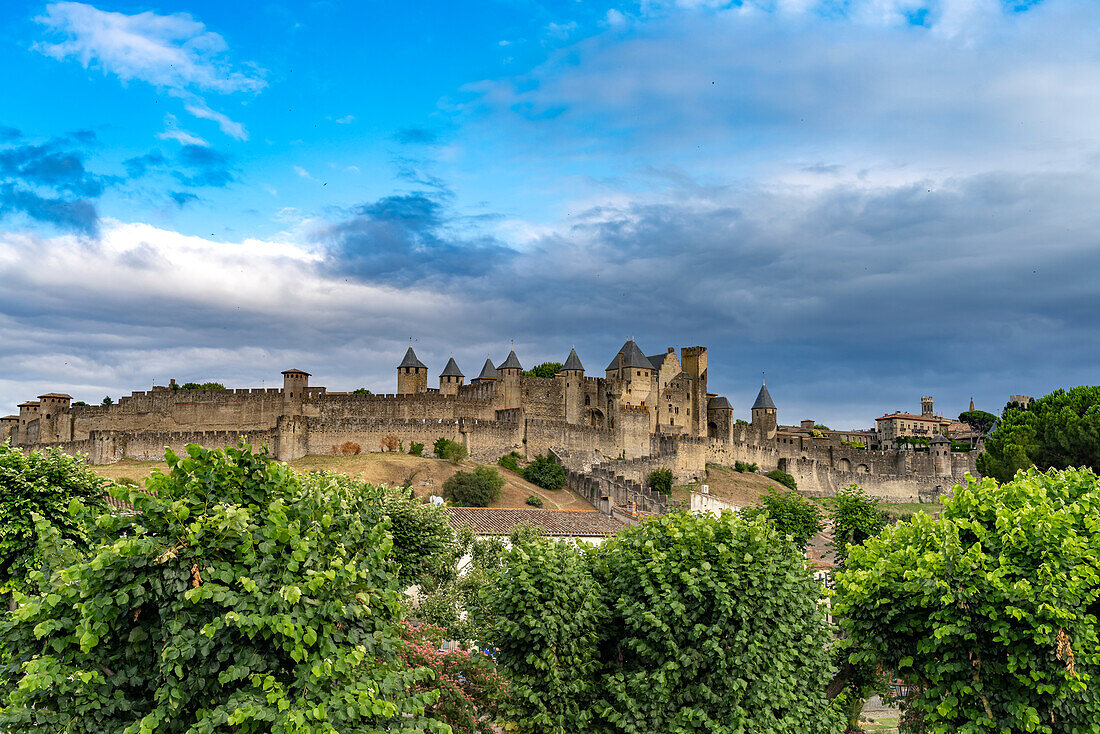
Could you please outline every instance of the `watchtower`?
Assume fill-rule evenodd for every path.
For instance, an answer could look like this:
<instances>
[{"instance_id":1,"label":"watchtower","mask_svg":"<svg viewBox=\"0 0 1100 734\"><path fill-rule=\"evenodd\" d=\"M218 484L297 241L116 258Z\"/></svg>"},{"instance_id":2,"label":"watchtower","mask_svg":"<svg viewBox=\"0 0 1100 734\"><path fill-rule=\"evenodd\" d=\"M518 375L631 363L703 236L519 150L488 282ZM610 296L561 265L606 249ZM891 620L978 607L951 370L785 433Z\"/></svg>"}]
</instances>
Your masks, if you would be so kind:
<instances>
[{"instance_id":1,"label":"watchtower","mask_svg":"<svg viewBox=\"0 0 1100 734\"><path fill-rule=\"evenodd\" d=\"M503 396L503 408L511 408L520 407L521 399L521 391L520 380L523 369L514 351L512 349L507 358L497 369L501 381Z\"/></svg>"},{"instance_id":2,"label":"watchtower","mask_svg":"<svg viewBox=\"0 0 1100 734\"><path fill-rule=\"evenodd\" d=\"M464 376L452 356L439 376L439 386L441 395L457 395L460 387L464 384Z\"/></svg>"},{"instance_id":3,"label":"watchtower","mask_svg":"<svg viewBox=\"0 0 1100 734\"><path fill-rule=\"evenodd\" d=\"M565 381L565 413L566 421L570 423L580 423L583 412L582 404L584 392L584 368L573 348L570 352L558 376Z\"/></svg>"},{"instance_id":4,"label":"watchtower","mask_svg":"<svg viewBox=\"0 0 1100 734\"><path fill-rule=\"evenodd\" d=\"M762 439L771 440L775 439L777 432L777 410L764 382L751 409L751 423Z\"/></svg>"},{"instance_id":5,"label":"watchtower","mask_svg":"<svg viewBox=\"0 0 1100 734\"><path fill-rule=\"evenodd\" d=\"M397 394L418 394L427 392L427 366L418 359L411 345L398 367Z\"/></svg>"},{"instance_id":6,"label":"watchtower","mask_svg":"<svg viewBox=\"0 0 1100 734\"><path fill-rule=\"evenodd\" d=\"M301 414L302 402L307 392L310 373L297 369L291 369L281 372L284 378L283 393L283 414L291 416Z\"/></svg>"}]
</instances>

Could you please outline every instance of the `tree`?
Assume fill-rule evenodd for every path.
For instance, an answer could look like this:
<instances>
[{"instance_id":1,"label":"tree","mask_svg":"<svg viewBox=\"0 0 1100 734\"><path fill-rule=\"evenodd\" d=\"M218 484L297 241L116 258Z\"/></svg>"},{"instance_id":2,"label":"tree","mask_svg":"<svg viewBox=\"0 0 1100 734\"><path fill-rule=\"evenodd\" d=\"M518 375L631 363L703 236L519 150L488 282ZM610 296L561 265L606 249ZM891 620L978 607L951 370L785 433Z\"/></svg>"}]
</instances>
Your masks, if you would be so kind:
<instances>
[{"instance_id":1,"label":"tree","mask_svg":"<svg viewBox=\"0 0 1100 734\"><path fill-rule=\"evenodd\" d=\"M438 438L433 446L433 451L437 458L448 460L454 464L458 464L466 458L468 454L466 447L462 444L445 438Z\"/></svg>"},{"instance_id":2,"label":"tree","mask_svg":"<svg viewBox=\"0 0 1100 734\"><path fill-rule=\"evenodd\" d=\"M988 433L994 426L997 422L998 418L993 414L985 411L975 410L970 411L965 411L959 414L958 420L967 424L973 429L982 434Z\"/></svg>"},{"instance_id":3,"label":"tree","mask_svg":"<svg viewBox=\"0 0 1100 734\"><path fill-rule=\"evenodd\" d=\"M195 382L188 382L181 385L179 389L196 390L226 390L224 384L217 382L210 381L210 382L199 383Z\"/></svg>"},{"instance_id":4,"label":"tree","mask_svg":"<svg viewBox=\"0 0 1100 734\"><path fill-rule=\"evenodd\" d=\"M523 372L524 376L547 378L554 378L562 369L562 363L554 362L545 362L535 366L529 370Z\"/></svg>"},{"instance_id":5,"label":"tree","mask_svg":"<svg viewBox=\"0 0 1100 734\"><path fill-rule=\"evenodd\" d=\"M647 479L647 487L653 491L665 494L671 493L674 479L672 471L667 468L658 468L649 473Z\"/></svg>"},{"instance_id":6,"label":"tree","mask_svg":"<svg viewBox=\"0 0 1100 734\"><path fill-rule=\"evenodd\" d=\"M585 731L592 714L593 677L596 670L597 617L600 598L584 552L571 544L528 534L503 555L502 569L491 588L484 588L479 596L482 603L474 612L485 616L486 635L496 648L496 659L509 684L503 707L504 715L518 734L571 734Z\"/></svg>"},{"instance_id":7,"label":"tree","mask_svg":"<svg viewBox=\"0 0 1100 734\"><path fill-rule=\"evenodd\" d=\"M33 452L27 455L7 441L0 445L0 598L7 596L12 590L33 591L36 587L29 577L31 572L40 566L43 559L38 547L39 533L36 529L35 516L54 530L62 541L74 544L78 550L86 550L89 544L89 527L76 510L83 504L94 513L105 510L106 481L84 464L84 455L69 456L56 449Z\"/></svg>"},{"instance_id":8,"label":"tree","mask_svg":"<svg viewBox=\"0 0 1100 734\"><path fill-rule=\"evenodd\" d=\"M796 481L792 475L780 469L776 469L767 473L766 476L783 485L791 490L797 490L797 485Z\"/></svg>"},{"instance_id":9,"label":"tree","mask_svg":"<svg viewBox=\"0 0 1100 734\"><path fill-rule=\"evenodd\" d=\"M364 387L360 387L353 390L353 394L360 395L372 395L372 392L368 389Z\"/></svg>"},{"instance_id":10,"label":"tree","mask_svg":"<svg viewBox=\"0 0 1100 734\"><path fill-rule=\"evenodd\" d=\"M411 691L431 673L409 668L397 653L401 643L395 631L402 599L385 561L392 544L375 496L320 479L305 487L287 466L242 443L236 448L213 451L191 444L182 458L166 451L169 473L151 475L144 492L116 485L111 491L135 508L136 516L104 517L117 537L94 548L87 558L40 580L42 594L20 598L20 608L1 623L6 652L0 670L0 730L7 732L69 731L83 734L157 732L373 732L392 729L445 731L444 725L424 717L424 707L436 701L436 693Z\"/></svg>"},{"instance_id":11,"label":"tree","mask_svg":"<svg viewBox=\"0 0 1100 734\"><path fill-rule=\"evenodd\" d=\"M469 507L486 507L491 503L499 498L505 481L494 468L483 466L478 466L471 472L460 471L455 473L444 482L442 488L444 498L455 505Z\"/></svg>"},{"instance_id":12,"label":"tree","mask_svg":"<svg viewBox=\"0 0 1100 734\"><path fill-rule=\"evenodd\" d=\"M103 398L100 405L107 406L112 405L114 402L112 398L108 395Z\"/></svg>"},{"instance_id":13,"label":"tree","mask_svg":"<svg viewBox=\"0 0 1100 734\"><path fill-rule=\"evenodd\" d=\"M986 438L985 451L977 458L977 469L985 476L991 476L1003 482L1011 480L1017 471L1034 466L1043 471L1050 468L1087 467L1100 470L1100 386L1078 386L1067 391L1059 389L1031 403L1027 408L1006 408L998 425Z\"/></svg>"},{"instance_id":14,"label":"tree","mask_svg":"<svg viewBox=\"0 0 1100 734\"><path fill-rule=\"evenodd\" d=\"M829 431L833 430L826 425L818 423L820 424L815 424L814 429L820 431Z\"/></svg>"},{"instance_id":15,"label":"tree","mask_svg":"<svg viewBox=\"0 0 1100 734\"><path fill-rule=\"evenodd\" d=\"M545 455L538 455L526 466L522 469L521 473L525 480L541 488L549 490L558 490L565 486L567 478L565 470L550 454Z\"/></svg>"},{"instance_id":16,"label":"tree","mask_svg":"<svg viewBox=\"0 0 1100 734\"><path fill-rule=\"evenodd\" d=\"M847 559L849 545L859 545L877 534L886 526L888 519L884 511L880 508L881 500L867 495L865 491L855 483L838 491L835 496L827 500L834 526L833 537L830 546L833 550L837 565L843 568Z\"/></svg>"},{"instance_id":17,"label":"tree","mask_svg":"<svg viewBox=\"0 0 1100 734\"><path fill-rule=\"evenodd\" d=\"M760 506L741 508L740 514L747 519L763 516L783 535L788 536L796 548L803 552L812 537L824 528L821 510L815 503L795 491L785 490L777 490L769 488L762 496Z\"/></svg>"},{"instance_id":18,"label":"tree","mask_svg":"<svg viewBox=\"0 0 1100 734\"><path fill-rule=\"evenodd\" d=\"M921 694L909 704L931 731L971 733L993 731L1029 731L1056 734L1094 731L1100 716L1100 699L1097 695L1100 649L1096 611L1100 606L1100 481L1089 469L1041 472L1033 468L1002 485L989 478L955 487L938 518L919 513L911 521L887 528L850 552L847 570L837 575L834 611L848 637L849 660L876 663L912 684Z\"/></svg>"}]
</instances>

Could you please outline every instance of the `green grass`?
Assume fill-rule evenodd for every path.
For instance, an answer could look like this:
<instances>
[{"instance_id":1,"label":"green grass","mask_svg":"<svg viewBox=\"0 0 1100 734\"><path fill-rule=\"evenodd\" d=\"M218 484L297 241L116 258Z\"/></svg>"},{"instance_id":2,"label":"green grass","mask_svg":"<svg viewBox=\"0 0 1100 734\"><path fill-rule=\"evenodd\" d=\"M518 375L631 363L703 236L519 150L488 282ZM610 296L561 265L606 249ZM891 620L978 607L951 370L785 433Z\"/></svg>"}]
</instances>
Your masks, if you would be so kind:
<instances>
[{"instance_id":1,"label":"green grass","mask_svg":"<svg viewBox=\"0 0 1100 734\"><path fill-rule=\"evenodd\" d=\"M913 515L919 512L923 512L933 517L941 513L943 508L939 503L880 503L880 508L887 512L892 518L904 520L908 519Z\"/></svg>"},{"instance_id":2,"label":"green grass","mask_svg":"<svg viewBox=\"0 0 1100 734\"><path fill-rule=\"evenodd\" d=\"M898 715L893 715L880 717L872 715L874 719L874 723L868 723L863 726L864 730L868 734L897 734Z\"/></svg>"}]
</instances>

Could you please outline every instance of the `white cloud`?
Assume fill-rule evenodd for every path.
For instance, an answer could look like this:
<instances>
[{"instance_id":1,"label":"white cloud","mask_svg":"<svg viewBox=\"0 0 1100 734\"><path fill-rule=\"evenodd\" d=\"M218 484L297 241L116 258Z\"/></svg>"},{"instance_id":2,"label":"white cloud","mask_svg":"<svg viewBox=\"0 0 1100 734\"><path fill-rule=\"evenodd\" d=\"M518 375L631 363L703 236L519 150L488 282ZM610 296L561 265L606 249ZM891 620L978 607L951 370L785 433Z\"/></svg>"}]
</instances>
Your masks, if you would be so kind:
<instances>
[{"instance_id":1,"label":"white cloud","mask_svg":"<svg viewBox=\"0 0 1100 734\"><path fill-rule=\"evenodd\" d=\"M159 15L150 11L131 15L101 10L85 3L62 2L47 5L45 13L35 20L66 39L55 43L43 42L34 45L40 52L59 60L74 59L86 68L98 68L106 74L113 74L123 81L143 81L184 99L188 111L195 116L216 121L225 133L240 139L246 137L243 126L211 108L199 94L206 92L226 94L242 92L255 93L267 85L260 70L241 71L233 68L224 57L228 48L224 39L186 13Z\"/></svg>"},{"instance_id":2,"label":"white cloud","mask_svg":"<svg viewBox=\"0 0 1100 734\"><path fill-rule=\"evenodd\" d=\"M174 140L183 145L196 145L204 147L209 147L209 142L197 135L189 131L179 127L175 116L171 114L165 116L165 123L166 129L156 136L163 140Z\"/></svg>"},{"instance_id":3,"label":"white cloud","mask_svg":"<svg viewBox=\"0 0 1100 734\"><path fill-rule=\"evenodd\" d=\"M316 179L311 175L309 171L302 167L297 165L293 165L292 168L297 175L302 178L312 181L316 181Z\"/></svg>"},{"instance_id":4,"label":"white cloud","mask_svg":"<svg viewBox=\"0 0 1100 734\"><path fill-rule=\"evenodd\" d=\"M335 119L335 123L344 125L353 123L357 118L353 115L349 114L342 117Z\"/></svg>"}]
</instances>

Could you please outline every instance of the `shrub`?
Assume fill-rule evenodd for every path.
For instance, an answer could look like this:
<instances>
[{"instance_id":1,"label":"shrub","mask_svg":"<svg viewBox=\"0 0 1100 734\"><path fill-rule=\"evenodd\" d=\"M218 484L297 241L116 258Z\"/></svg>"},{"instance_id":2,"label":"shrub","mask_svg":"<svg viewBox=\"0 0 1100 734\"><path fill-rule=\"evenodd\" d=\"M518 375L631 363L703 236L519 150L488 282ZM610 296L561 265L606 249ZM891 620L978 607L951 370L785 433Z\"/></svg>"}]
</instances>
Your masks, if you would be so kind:
<instances>
[{"instance_id":1,"label":"shrub","mask_svg":"<svg viewBox=\"0 0 1100 734\"><path fill-rule=\"evenodd\" d=\"M761 505L744 508L739 512L748 519L763 516L784 535L789 536L796 547L803 551L813 536L824 528L822 513L816 504L795 491L768 489L761 499Z\"/></svg>"},{"instance_id":2,"label":"shrub","mask_svg":"<svg viewBox=\"0 0 1100 734\"><path fill-rule=\"evenodd\" d=\"M373 393L369 389L362 387L354 389L352 394L361 395L370 395Z\"/></svg>"},{"instance_id":3,"label":"shrub","mask_svg":"<svg viewBox=\"0 0 1100 734\"><path fill-rule=\"evenodd\" d=\"M410 445L408 453L414 456L421 456L425 447L423 443L412 441Z\"/></svg>"},{"instance_id":4,"label":"shrub","mask_svg":"<svg viewBox=\"0 0 1100 734\"><path fill-rule=\"evenodd\" d=\"M132 487L136 487L140 486L139 482L132 478L123 476L125 477L120 477L114 480L115 484L128 486Z\"/></svg>"},{"instance_id":5,"label":"shrub","mask_svg":"<svg viewBox=\"0 0 1100 734\"><path fill-rule=\"evenodd\" d=\"M797 490L797 485L796 481L792 475L782 470L776 469L766 474L766 476L792 490Z\"/></svg>"},{"instance_id":6,"label":"shrub","mask_svg":"<svg viewBox=\"0 0 1100 734\"><path fill-rule=\"evenodd\" d=\"M113 399L109 396L105 396L101 402L101 405L105 406L109 406L114 403Z\"/></svg>"},{"instance_id":7,"label":"shrub","mask_svg":"<svg viewBox=\"0 0 1100 734\"><path fill-rule=\"evenodd\" d=\"M517 473L520 471L518 464L518 460L523 456L514 450L508 454L501 456L498 460L498 465Z\"/></svg>"},{"instance_id":8,"label":"shrub","mask_svg":"<svg viewBox=\"0 0 1100 734\"><path fill-rule=\"evenodd\" d=\"M396 452L399 448L399 439L393 434L388 434L381 439L380 444L381 451L386 452Z\"/></svg>"},{"instance_id":9,"label":"shrub","mask_svg":"<svg viewBox=\"0 0 1100 734\"><path fill-rule=\"evenodd\" d=\"M558 490L564 486L567 478L565 470L553 457L549 455L537 455L528 465L524 467L521 473L524 479L541 488L549 490Z\"/></svg>"},{"instance_id":10,"label":"shrub","mask_svg":"<svg viewBox=\"0 0 1100 734\"><path fill-rule=\"evenodd\" d=\"M340 447L340 453L344 455L357 455L361 453L361 446L357 443L350 441L345 441Z\"/></svg>"},{"instance_id":11,"label":"shrub","mask_svg":"<svg viewBox=\"0 0 1100 734\"><path fill-rule=\"evenodd\" d=\"M188 382L181 385L179 389L192 390L226 390L225 386L221 383L215 382L195 383L197 382Z\"/></svg>"},{"instance_id":12,"label":"shrub","mask_svg":"<svg viewBox=\"0 0 1100 734\"><path fill-rule=\"evenodd\" d=\"M533 367L529 370L524 371L522 375L527 376L547 378L554 378L561 370L563 366L562 363L554 362L544 362Z\"/></svg>"},{"instance_id":13,"label":"shrub","mask_svg":"<svg viewBox=\"0 0 1100 734\"><path fill-rule=\"evenodd\" d=\"M759 470L758 464L754 462L752 463L739 461L735 461L734 470L740 473L755 473Z\"/></svg>"},{"instance_id":14,"label":"shrub","mask_svg":"<svg viewBox=\"0 0 1100 734\"><path fill-rule=\"evenodd\" d=\"M647 478L647 487L653 491L665 494L670 494L673 486L673 474L670 468L659 468L650 472Z\"/></svg>"},{"instance_id":15,"label":"shrub","mask_svg":"<svg viewBox=\"0 0 1100 734\"><path fill-rule=\"evenodd\" d=\"M169 472L149 478L150 493L117 486L111 492L136 508L136 517L104 517L118 536L93 548L90 556L44 579L42 595L22 598L19 610L3 622L5 648L0 670L0 732L236 731L240 734L313 730L355 732L387 730L398 720L413 728L428 727L423 711L438 695L415 690L431 677L428 671L410 668L397 657L401 593L386 566L391 541L375 495L320 481L307 491L286 465L244 445L215 452L190 444L184 457L166 451Z\"/></svg>"},{"instance_id":16,"label":"shrub","mask_svg":"<svg viewBox=\"0 0 1100 734\"><path fill-rule=\"evenodd\" d=\"M74 407L85 407L89 405L87 402L83 401L76 401L71 404L73 408Z\"/></svg>"},{"instance_id":17,"label":"shrub","mask_svg":"<svg viewBox=\"0 0 1100 734\"><path fill-rule=\"evenodd\" d=\"M479 466L471 472L460 471L451 476L443 483L442 488L444 498L456 506L478 507L486 507L492 502L499 498L505 481L493 467Z\"/></svg>"},{"instance_id":18,"label":"shrub","mask_svg":"<svg viewBox=\"0 0 1100 734\"><path fill-rule=\"evenodd\" d=\"M525 502L526 504L540 509L543 505L543 501L541 497L531 494L533 495L529 495Z\"/></svg>"},{"instance_id":19,"label":"shrub","mask_svg":"<svg viewBox=\"0 0 1100 734\"><path fill-rule=\"evenodd\" d=\"M910 705L931 732L1031 731L1061 734L1091 731L1100 719L1100 700L1095 689L1100 663L1097 611L1100 603L1100 479L1088 469L1041 472L1031 469L1000 486L992 477L956 485L938 518L919 513L910 521L889 528L850 551L846 571L837 574L834 611L844 632L850 661L873 661L923 691Z\"/></svg>"},{"instance_id":20,"label":"shrub","mask_svg":"<svg viewBox=\"0 0 1100 734\"><path fill-rule=\"evenodd\" d=\"M444 438L438 438L433 446L433 451L437 458L448 460L454 464L458 464L467 457L468 453L466 448L463 444Z\"/></svg>"}]
</instances>

